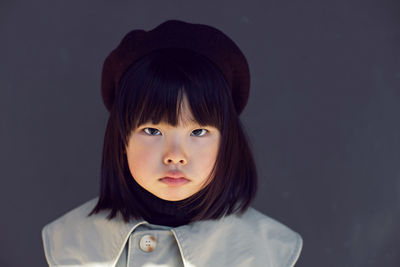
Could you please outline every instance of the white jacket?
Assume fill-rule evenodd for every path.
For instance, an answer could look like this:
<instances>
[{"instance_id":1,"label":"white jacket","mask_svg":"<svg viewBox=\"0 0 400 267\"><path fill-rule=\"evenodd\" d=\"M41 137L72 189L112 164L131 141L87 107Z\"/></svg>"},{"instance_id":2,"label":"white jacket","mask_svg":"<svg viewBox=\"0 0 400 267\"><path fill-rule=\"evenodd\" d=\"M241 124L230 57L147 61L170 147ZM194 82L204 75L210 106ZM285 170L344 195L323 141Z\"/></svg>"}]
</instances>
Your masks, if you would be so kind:
<instances>
[{"instance_id":1,"label":"white jacket","mask_svg":"<svg viewBox=\"0 0 400 267\"><path fill-rule=\"evenodd\" d=\"M144 220L132 220L126 224L120 215L110 221L105 218L109 213L105 211L86 217L93 208L97 202L95 198L68 212L59 218L45 226L42 230L42 235L45 254L49 266L96 266L100 267L133 266L157 267L173 266L196 267L214 266L241 267L293 267L299 256L303 245L301 236L284 225L250 207L242 216L232 214L219 220L204 220L177 227L158 226L150 224Z\"/></svg>"}]
</instances>

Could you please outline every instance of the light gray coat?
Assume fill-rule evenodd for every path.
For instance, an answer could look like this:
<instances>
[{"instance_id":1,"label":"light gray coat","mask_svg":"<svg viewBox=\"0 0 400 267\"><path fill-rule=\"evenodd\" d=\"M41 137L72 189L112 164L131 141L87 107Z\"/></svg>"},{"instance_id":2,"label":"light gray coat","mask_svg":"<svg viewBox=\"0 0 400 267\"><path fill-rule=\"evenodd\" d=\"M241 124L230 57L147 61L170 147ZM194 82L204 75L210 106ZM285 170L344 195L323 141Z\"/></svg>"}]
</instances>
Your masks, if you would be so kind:
<instances>
[{"instance_id":1,"label":"light gray coat","mask_svg":"<svg viewBox=\"0 0 400 267\"><path fill-rule=\"evenodd\" d=\"M60 217L47 225L42 229L42 235L45 255L49 266L88 266L109 267L142 266L149 267L166 266L201 267L209 266L250 267L293 267L299 256L302 246L302 239L300 235L281 223L263 214L251 207L241 216L234 214L226 216L219 220L204 220L177 227L158 226L149 223L144 220L132 220L126 224L119 215L110 221L105 218L109 213L105 211L88 217L86 216L93 208L97 202L96 197ZM140 250L139 241L146 234L152 234L157 241L157 245L153 252L144 252Z\"/></svg>"}]
</instances>

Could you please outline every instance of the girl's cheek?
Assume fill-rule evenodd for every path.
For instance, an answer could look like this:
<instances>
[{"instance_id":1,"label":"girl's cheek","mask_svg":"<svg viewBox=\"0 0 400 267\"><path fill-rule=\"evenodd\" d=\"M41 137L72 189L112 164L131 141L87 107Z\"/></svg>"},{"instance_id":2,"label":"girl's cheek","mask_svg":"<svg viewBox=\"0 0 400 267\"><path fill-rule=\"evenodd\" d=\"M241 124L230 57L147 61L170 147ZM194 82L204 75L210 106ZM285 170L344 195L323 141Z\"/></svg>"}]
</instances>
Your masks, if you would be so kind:
<instances>
[{"instance_id":1,"label":"girl's cheek","mask_svg":"<svg viewBox=\"0 0 400 267\"><path fill-rule=\"evenodd\" d=\"M132 137L132 142L131 146L133 149L142 150L140 149L145 150L143 149L150 150L155 149L155 148L160 146L161 141L162 141L160 137L156 136L149 136L143 133L135 133Z\"/></svg>"},{"instance_id":2,"label":"girl's cheek","mask_svg":"<svg viewBox=\"0 0 400 267\"><path fill-rule=\"evenodd\" d=\"M128 147L130 154L132 157L137 158L141 158L146 157L146 155L153 151L157 145L156 141L151 138L146 137L139 134L133 134L129 142Z\"/></svg>"},{"instance_id":3,"label":"girl's cheek","mask_svg":"<svg viewBox=\"0 0 400 267\"><path fill-rule=\"evenodd\" d=\"M192 149L192 152L195 152L195 154L202 157L203 158L208 158L211 162L215 158L216 154L218 151L219 145L218 140L213 139L209 139L207 140L203 140L196 142Z\"/></svg>"},{"instance_id":4,"label":"girl's cheek","mask_svg":"<svg viewBox=\"0 0 400 267\"><path fill-rule=\"evenodd\" d=\"M147 158L150 155L154 154L154 152L160 149L159 146L159 144L153 141L145 140L141 140L143 141L138 140L138 142L135 142L132 146L133 152L136 156L145 157Z\"/></svg>"}]
</instances>

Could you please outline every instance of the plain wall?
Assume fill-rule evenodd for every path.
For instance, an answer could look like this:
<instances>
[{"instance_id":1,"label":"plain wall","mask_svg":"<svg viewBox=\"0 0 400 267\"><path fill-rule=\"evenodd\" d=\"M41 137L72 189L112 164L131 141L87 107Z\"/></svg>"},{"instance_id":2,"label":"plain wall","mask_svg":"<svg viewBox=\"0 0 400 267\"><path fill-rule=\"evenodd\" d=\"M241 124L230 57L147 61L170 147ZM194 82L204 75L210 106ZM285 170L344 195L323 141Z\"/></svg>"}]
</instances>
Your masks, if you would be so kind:
<instances>
[{"instance_id":1,"label":"plain wall","mask_svg":"<svg viewBox=\"0 0 400 267\"><path fill-rule=\"evenodd\" d=\"M169 18L211 25L221 30L234 40L248 59L251 73L251 88L249 102L241 117L253 149L259 173L259 188L254 207L285 224L302 235L304 246L297 266L351 267L356 266L400 266L400 141L399 115L400 111L400 5L398 1L356 1L346 0L324 1L287 1L283 0L261 1L71 1L40 0L36 1L1 1L0 6L0 144L1 184L0 188L1 230L0 266L46 266L41 237L42 227L71 209L98 195L101 155L105 127L108 114L102 102L100 91L101 70L104 59L128 31L135 29L150 30Z\"/></svg>"}]
</instances>

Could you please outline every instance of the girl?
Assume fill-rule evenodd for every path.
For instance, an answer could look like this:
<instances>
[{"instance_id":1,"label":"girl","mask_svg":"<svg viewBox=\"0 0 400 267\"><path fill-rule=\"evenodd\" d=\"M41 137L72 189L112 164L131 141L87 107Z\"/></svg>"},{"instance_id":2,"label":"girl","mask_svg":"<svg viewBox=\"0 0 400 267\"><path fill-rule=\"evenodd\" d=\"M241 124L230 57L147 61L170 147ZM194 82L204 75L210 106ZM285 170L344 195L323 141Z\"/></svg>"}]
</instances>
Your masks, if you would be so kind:
<instances>
[{"instance_id":1,"label":"girl","mask_svg":"<svg viewBox=\"0 0 400 267\"><path fill-rule=\"evenodd\" d=\"M42 233L45 254L49 266L177 266L192 267L215 266L243 266L284 267L293 266L298 259L302 246L302 237L286 226L250 207L257 189L257 176L255 164L239 119L248 99L250 82L248 64L243 54L232 40L220 31L210 26L170 20L149 31L133 30L126 35L116 49L111 52L104 62L102 76L102 95L104 103L110 114L106 130L103 149L100 195L67 213L44 227Z\"/></svg>"}]
</instances>

